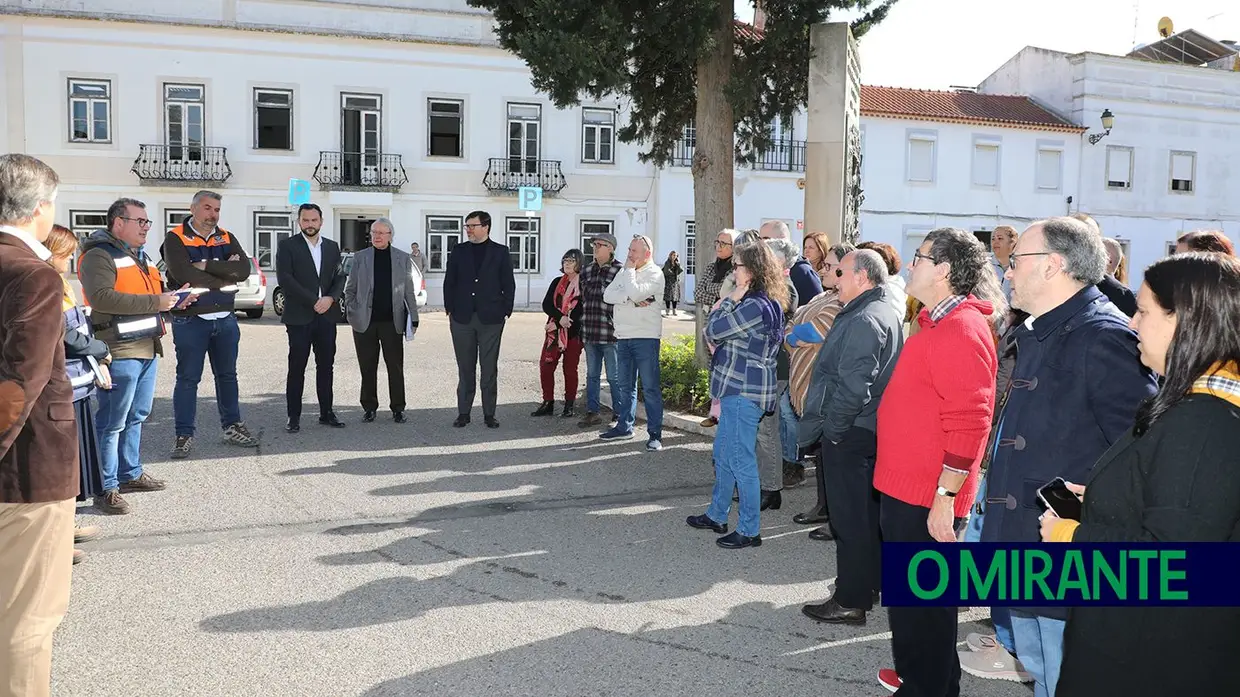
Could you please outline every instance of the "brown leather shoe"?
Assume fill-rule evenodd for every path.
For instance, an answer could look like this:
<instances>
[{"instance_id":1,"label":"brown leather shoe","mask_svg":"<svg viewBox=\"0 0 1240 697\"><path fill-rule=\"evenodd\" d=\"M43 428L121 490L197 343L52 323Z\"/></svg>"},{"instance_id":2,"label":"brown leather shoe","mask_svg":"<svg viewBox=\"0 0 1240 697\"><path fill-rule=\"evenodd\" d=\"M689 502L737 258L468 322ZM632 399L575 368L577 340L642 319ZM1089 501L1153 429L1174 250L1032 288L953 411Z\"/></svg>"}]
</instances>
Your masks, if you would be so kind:
<instances>
[{"instance_id":1,"label":"brown leather shoe","mask_svg":"<svg viewBox=\"0 0 1240 697\"><path fill-rule=\"evenodd\" d=\"M588 412L582 420L578 424L578 426L583 428L595 426L603 424L603 418L596 412Z\"/></svg>"},{"instance_id":2,"label":"brown leather shoe","mask_svg":"<svg viewBox=\"0 0 1240 697\"><path fill-rule=\"evenodd\" d=\"M136 479L126 482L119 483L119 491L122 493L132 493L160 491L166 489L166 483L156 479L144 472Z\"/></svg>"},{"instance_id":3,"label":"brown leather shoe","mask_svg":"<svg viewBox=\"0 0 1240 697\"><path fill-rule=\"evenodd\" d=\"M93 504L96 509L105 514L110 515L122 515L130 513L130 506L121 496L118 490L113 489L105 492L98 496L94 497Z\"/></svg>"}]
</instances>

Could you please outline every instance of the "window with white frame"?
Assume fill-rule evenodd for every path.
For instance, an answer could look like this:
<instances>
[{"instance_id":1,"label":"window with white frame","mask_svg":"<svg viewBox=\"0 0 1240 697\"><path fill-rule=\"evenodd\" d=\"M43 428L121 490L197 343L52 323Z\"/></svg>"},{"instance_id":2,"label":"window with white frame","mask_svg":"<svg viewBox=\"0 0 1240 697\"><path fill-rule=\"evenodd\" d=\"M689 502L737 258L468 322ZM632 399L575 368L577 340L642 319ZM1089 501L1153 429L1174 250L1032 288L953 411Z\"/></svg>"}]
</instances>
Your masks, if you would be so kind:
<instances>
[{"instance_id":1,"label":"window with white frame","mask_svg":"<svg viewBox=\"0 0 1240 697\"><path fill-rule=\"evenodd\" d=\"M260 212L253 213L254 245L254 255L260 267L267 270L273 270L277 261L276 256L279 243L293 234L293 223L292 214L287 212Z\"/></svg>"},{"instance_id":2,"label":"window with white frame","mask_svg":"<svg viewBox=\"0 0 1240 697\"><path fill-rule=\"evenodd\" d=\"M696 234L695 221L685 221L685 275L696 275Z\"/></svg>"},{"instance_id":3,"label":"window with white frame","mask_svg":"<svg viewBox=\"0 0 1240 697\"><path fill-rule=\"evenodd\" d=\"M935 182L937 136L932 132L909 132L907 146L907 162L906 166L907 178L908 182L927 183Z\"/></svg>"},{"instance_id":4,"label":"window with white frame","mask_svg":"<svg viewBox=\"0 0 1240 697\"><path fill-rule=\"evenodd\" d=\"M79 249L82 241L98 230L107 228L107 212L103 210L85 211L71 210L69 216L70 222L69 227L79 241ZM76 273L76 263L79 253L75 251L70 264L70 271Z\"/></svg>"},{"instance_id":5,"label":"window with white frame","mask_svg":"<svg viewBox=\"0 0 1240 697\"><path fill-rule=\"evenodd\" d=\"M1170 156L1170 190L1179 193L1192 193L1195 188L1195 153L1184 151L1171 151Z\"/></svg>"},{"instance_id":6,"label":"window with white frame","mask_svg":"<svg viewBox=\"0 0 1240 697\"><path fill-rule=\"evenodd\" d=\"M582 161L589 163L601 163L612 164L614 159L615 111L610 109L584 108L582 112L583 125L582 148Z\"/></svg>"},{"instance_id":7,"label":"window with white frame","mask_svg":"<svg viewBox=\"0 0 1240 697\"><path fill-rule=\"evenodd\" d=\"M203 148L205 144L205 87L200 84L179 84L165 83L164 88L165 128L165 139L169 149L169 159L176 161L202 161L204 157Z\"/></svg>"},{"instance_id":8,"label":"window with white frame","mask_svg":"<svg viewBox=\"0 0 1240 697\"><path fill-rule=\"evenodd\" d=\"M1035 178L1037 191L1059 191L1062 187L1063 155L1063 144L1039 143L1037 149Z\"/></svg>"},{"instance_id":9,"label":"window with white frame","mask_svg":"<svg viewBox=\"0 0 1240 697\"><path fill-rule=\"evenodd\" d=\"M463 121L464 101L458 100L431 98L428 102L428 156L463 158Z\"/></svg>"},{"instance_id":10,"label":"window with white frame","mask_svg":"<svg viewBox=\"0 0 1240 697\"><path fill-rule=\"evenodd\" d=\"M281 89L255 88L253 92L255 118L255 149L274 150L293 150L293 90Z\"/></svg>"},{"instance_id":11,"label":"window with white frame","mask_svg":"<svg viewBox=\"0 0 1240 697\"><path fill-rule=\"evenodd\" d=\"M111 143L111 99L110 80L90 80L70 78L68 82L69 112L69 137L71 142L92 143Z\"/></svg>"},{"instance_id":12,"label":"window with white frame","mask_svg":"<svg viewBox=\"0 0 1240 697\"><path fill-rule=\"evenodd\" d=\"M191 211L186 208L164 208L164 229L166 233L183 223L185 219L191 216Z\"/></svg>"},{"instance_id":13,"label":"window with white frame","mask_svg":"<svg viewBox=\"0 0 1240 697\"><path fill-rule=\"evenodd\" d=\"M987 188L998 188L1000 180L1000 141L994 138L980 137L975 137L973 144L972 175L973 186Z\"/></svg>"},{"instance_id":14,"label":"window with white frame","mask_svg":"<svg viewBox=\"0 0 1240 697\"><path fill-rule=\"evenodd\" d=\"M592 239L597 236L603 234L614 234L614 225L613 221L601 220L581 220L580 225L579 234L580 248L588 259L592 252Z\"/></svg>"},{"instance_id":15,"label":"window with white frame","mask_svg":"<svg viewBox=\"0 0 1240 697\"><path fill-rule=\"evenodd\" d=\"M427 247L426 254L428 261L427 272L445 272L448 258L452 250L463 238L463 218L459 216L426 216Z\"/></svg>"},{"instance_id":16,"label":"window with white frame","mask_svg":"<svg viewBox=\"0 0 1240 697\"><path fill-rule=\"evenodd\" d=\"M539 273L540 241L541 217L510 217L506 219L506 241L510 251L514 272L535 274Z\"/></svg>"},{"instance_id":17,"label":"window with white frame","mask_svg":"<svg viewBox=\"0 0 1240 697\"><path fill-rule=\"evenodd\" d=\"M1121 146L1108 146L1106 156L1106 186L1110 189L1130 190L1132 186L1133 174L1133 148Z\"/></svg>"},{"instance_id":18,"label":"window with white frame","mask_svg":"<svg viewBox=\"0 0 1240 697\"><path fill-rule=\"evenodd\" d=\"M909 260L914 259L916 253L925 240L932 228L926 227L910 226L906 226L903 231L904 243L900 252L902 259Z\"/></svg>"}]
</instances>

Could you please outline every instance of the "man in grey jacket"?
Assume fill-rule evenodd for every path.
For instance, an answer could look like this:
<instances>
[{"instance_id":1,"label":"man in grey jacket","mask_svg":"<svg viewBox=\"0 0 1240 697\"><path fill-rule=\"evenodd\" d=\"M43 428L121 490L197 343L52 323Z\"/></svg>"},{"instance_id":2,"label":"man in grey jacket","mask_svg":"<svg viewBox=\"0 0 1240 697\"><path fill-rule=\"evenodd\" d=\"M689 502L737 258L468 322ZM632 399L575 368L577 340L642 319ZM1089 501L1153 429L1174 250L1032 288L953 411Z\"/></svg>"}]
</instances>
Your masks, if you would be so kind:
<instances>
[{"instance_id":1,"label":"man in grey jacket","mask_svg":"<svg viewBox=\"0 0 1240 697\"><path fill-rule=\"evenodd\" d=\"M824 478L836 547L837 579L833 596L822 604L804 606L803 613L819 622L864 624L880 588L879 503L872 484L877 448L876 428L879 402L895 366L903 341L902 320L887 301L887 267L881 256L872 250L858 250L847 254L836 271L842 308L815 363L798 432L798 444L806 449L821 440L817 475Z\"/></svg>"},{"instance_id":2,"label":"man in grey jacket","mask_svg":"<svg viewBox=\"0 0 1240 697\"><path fill-rule=\"evenodd\" d=\"M379 356L381 348L388 375L390 404L395 423L405 423L405 390L403 372L403 338L411 338L419 323L415 288L411 276L413 265L410 255L391 246L394 224L388 218L378 218L371 226L370 237L372 246L355 254L352 267L344 289L344 303L349 323L354 331L354 340L361 371L361 405L364 411L363 422L374 422L378 408L377 374Z\"/></svg>"}]
</instances>

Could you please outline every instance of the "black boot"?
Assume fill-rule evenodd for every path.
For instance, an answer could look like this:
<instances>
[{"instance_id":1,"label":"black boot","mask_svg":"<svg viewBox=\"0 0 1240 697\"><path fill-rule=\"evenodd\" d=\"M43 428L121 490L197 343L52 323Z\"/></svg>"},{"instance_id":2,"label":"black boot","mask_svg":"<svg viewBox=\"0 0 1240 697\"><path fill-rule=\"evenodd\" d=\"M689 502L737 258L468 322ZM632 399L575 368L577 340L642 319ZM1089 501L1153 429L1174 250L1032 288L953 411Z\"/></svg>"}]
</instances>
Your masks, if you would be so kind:
<instances>
[{"instance_id":1,"label":"black boot","mask_svg":"<svg viewBox=\"0 0 1240 697\"><path fill-rule=\"evenodd\" d=\"M792 462L785 460L783 463L783 481L784 487L794 487L803 484L805 480L805 466L798 462Z\"/></svg>"},{"instance_id":2,"label":"black boot","mask_svg":"<svg viewBox=\"0 0 1240 697\"><path fill-rule=\"evenodd\" d=\"M531 413L531 416L536 417L552 415L554 412L554 401L542 401L538 409L537 409Z\"/></svg>"},{"instance_id":3,"label":"black boot","mask_svg":"<svg viewBox=\"0 0 1240 697\"><path fill-rule=\"evenodd\" d=\"M780 490L762 491L760 501L760 511L769 509L774 510L780 509L782 502L782 494Z\"/></svg>"},{"instance_id":4,"label":"black boot","mask_svg":"<svg viewBox=\"0 0 1240 697\"><path fill-rule=\"evenodd\" d=\"M575 400L565 400L561 416L565 418L575 417L577 413L574 406Z\"/></svg>"}]
</instances>

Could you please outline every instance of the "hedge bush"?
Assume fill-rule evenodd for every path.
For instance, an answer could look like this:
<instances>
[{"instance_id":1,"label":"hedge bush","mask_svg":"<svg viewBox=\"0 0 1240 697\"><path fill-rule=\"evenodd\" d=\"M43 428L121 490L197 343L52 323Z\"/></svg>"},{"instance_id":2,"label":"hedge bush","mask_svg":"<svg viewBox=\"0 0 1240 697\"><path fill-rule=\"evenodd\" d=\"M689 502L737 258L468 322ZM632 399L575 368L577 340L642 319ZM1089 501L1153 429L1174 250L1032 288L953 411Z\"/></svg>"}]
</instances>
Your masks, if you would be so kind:
<instances>
[{"instance_id":1,"label":"hedge bush","mask_svg":"<svg viewBox=\"0 0 1240 697\"><path fill-rule=\"evenodd\" d=\"M664 406L668 409L702 415L708 414L710 405L709 388L709 371L697 367L695 363L695 337L691 335L681 335L662 341L660 349L660 368Z\"/></svg>"}]
</instances>

